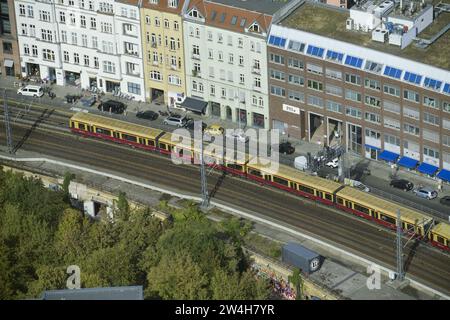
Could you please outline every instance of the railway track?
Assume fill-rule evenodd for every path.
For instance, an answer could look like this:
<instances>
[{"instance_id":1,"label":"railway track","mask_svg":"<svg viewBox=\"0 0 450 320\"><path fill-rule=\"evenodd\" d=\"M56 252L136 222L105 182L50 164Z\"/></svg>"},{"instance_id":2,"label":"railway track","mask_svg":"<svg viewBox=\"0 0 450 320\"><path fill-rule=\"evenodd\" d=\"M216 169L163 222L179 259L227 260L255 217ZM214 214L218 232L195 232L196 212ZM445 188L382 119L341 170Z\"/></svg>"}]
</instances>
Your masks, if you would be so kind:
<instances>
[{"instance_id":1,"label":"railway track","mask_svg":"<svg viewBox=\"0 0 450 320\"><path fill-rule=\"evenodd\" d=\"M226 176L214 194L214 199L234 207L253 212L331 243L390 268L395 268L395 234L378 226L347 214L268 187L263 187L245 180ZM36 129L23 143L21 148L85 165L93 166L101 170L121 173L133 178L174 189L184 193L199 194L200 188L198 167L190 165L176 166L164 156L109 143L80 137L65 132ZM450 259L448 255L420 243L410 242L404 249L407 275L446 294L450 294ZM20 140L27 131L18 124L14 124L13 137L15 141ZM210 189L214 188L220 179L218 172L213 172L207 177ZM5 139L3 124L0 124L0 140L3 144Z\"/></svg>"}]
</instances>

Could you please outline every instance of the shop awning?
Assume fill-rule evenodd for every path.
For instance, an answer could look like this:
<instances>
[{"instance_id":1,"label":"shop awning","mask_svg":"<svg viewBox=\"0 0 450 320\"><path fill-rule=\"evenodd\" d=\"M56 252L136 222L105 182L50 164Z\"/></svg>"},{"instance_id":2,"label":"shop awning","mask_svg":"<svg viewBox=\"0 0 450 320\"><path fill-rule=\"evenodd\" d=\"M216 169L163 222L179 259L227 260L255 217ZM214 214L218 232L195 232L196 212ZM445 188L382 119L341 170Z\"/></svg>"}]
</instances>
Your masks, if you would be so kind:
<instances>
[{"instance_id":1,"label":"shop awning","mask_svg":"<svg viewBox=\"0 0 450 320\"><path fill-rule=\"evenodd\" d=\"M181 107L182 107L188 110L205 114L205 110L208 104L206 101L188 97L181 103Z\"/></svg>"},{"instance_id":2,"label":"shop awning","mask_svg":"<svg viewBox=\"0 0 450 320\"><path fill-rule=\"evenodd\" d=\"M4 65L5 67L9 67L9 68L13 67L14 63L14 61L10 59L5 59L4 61Z\"/></svg>"},{"instance_id":3,"label":"shop awning","mask_svg":"<svg viewBox=\"0 0 450 320\"><path fill-rule=\"evenodd\" d=\"M450 171L444 169L440 171L437 175L437 177L448 182L450 182Z\"/></svg>"},{"instance_id":4,"label":"shop awning","mask_svg":"<svg viewBox=\"0 0 450 320\"><path fill-rule=\"evenodd\" d=\"M411 169L416 167L418 162L417 160L404 156L397 162L398 165Z\"/></svg>"},{"instance_id":5,"label":"shop awning","mask_svg":"<svg viewBox=\"0 0 450 320\"><path fill-rule=\"evenodd\" d=\"M417 169L419 172L430 175L433 175L439 168L435 166L426 163L422 163Z\"/></svg>"},{"instance_id":6,"label":"shop awning","mask_svg":"<svg viewBox=\"0 0 450 320\"><path fill-rule=\"evenodd\" d=\"M379 154L378 158L382 160L384 160L390 162L395 162L396 160L399 156L398 154L385 150Z\"/></svg>"},{"instance_id":7,"label":"shop awning","mask_svg":"<svg viewBox=\"0 0 450 320\"><path fill-rule=\"evenodd\" d=\"M365 144L365 147L367 147L371 149L375 149L376 150L381 151L381 149L377 147L367 144Z\"/></svg>"}]
</instances>

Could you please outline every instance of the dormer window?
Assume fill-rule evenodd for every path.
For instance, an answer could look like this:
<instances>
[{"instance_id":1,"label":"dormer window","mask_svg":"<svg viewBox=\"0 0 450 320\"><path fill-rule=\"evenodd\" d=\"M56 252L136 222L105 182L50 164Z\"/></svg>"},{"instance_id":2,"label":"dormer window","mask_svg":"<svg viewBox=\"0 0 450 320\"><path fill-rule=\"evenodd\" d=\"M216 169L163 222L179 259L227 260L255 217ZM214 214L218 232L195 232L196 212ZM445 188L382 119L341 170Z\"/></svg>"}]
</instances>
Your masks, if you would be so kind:
<instances>
[{"instance_id":1,"label":"dormer window","mask_svg":"<svg viewBox=\"0 0 450 320\"><path fill-rule=\"evenodd\" d=\"M150 4L158 4L158 0L149 0Z\"/></svg>"},{"instance_id":2,"label":"dormer window","mask_svg":"<svg viewBox=\"0 0 450 320\"><path fill-rule=\"evenodd\" d=\"M256 23L252 24L249 28L249 31L254 32L260 32L260 28L258 24Z\"/></svg>"},{"instance_id":3,"label":"dormer window","mask_svg":"<svg viewBox=\"0 0 450 320\"><path fill-rule=\"evenodd\" d=\"M194 8L195 9L193 9L187 14L191 17L196 18L202 18L202 17L198 11L198 10Z\"/></svg>"},{"instance_id":4,"label":"dormer window","mask_svg":"<svg viewBox=\"0 0 450 320\"><path fill-rule=\"evenodd\" d=\"M169 0L168 3L168 7L173 8L177 8L178 4L178 0Z\"/></svg>"}]
</instances>

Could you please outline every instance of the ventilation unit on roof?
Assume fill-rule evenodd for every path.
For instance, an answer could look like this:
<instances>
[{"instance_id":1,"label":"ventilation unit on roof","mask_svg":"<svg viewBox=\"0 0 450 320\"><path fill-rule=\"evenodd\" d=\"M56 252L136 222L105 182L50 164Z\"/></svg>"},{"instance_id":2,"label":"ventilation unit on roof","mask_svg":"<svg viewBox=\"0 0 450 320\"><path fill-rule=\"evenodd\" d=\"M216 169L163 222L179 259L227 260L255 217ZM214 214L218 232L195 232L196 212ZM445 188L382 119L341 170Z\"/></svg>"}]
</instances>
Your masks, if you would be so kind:
<instances>
[{"instance_id":1,"label":"ventilation unit on roof","mask_svg":"<svg viewBox=\"0 0 450 320\"><path fill-rule=\"evenodd\" d=\"M375 41L381 42L383 43L387 41L388 39L388 31L384 29L376 28L372 33L372 40Z\"/></svg>"},{"instance_id":2,"label":"ventilation unit on roof","mask_svg":"<svg viewBox=\"0 0 450 320\"><path fill-rule=\"evenodd\" d=\"M349 30L353 30L354 26L354 22L352 18L348 18L346 21L346 29Z\"/></svg>"}]
</instances>

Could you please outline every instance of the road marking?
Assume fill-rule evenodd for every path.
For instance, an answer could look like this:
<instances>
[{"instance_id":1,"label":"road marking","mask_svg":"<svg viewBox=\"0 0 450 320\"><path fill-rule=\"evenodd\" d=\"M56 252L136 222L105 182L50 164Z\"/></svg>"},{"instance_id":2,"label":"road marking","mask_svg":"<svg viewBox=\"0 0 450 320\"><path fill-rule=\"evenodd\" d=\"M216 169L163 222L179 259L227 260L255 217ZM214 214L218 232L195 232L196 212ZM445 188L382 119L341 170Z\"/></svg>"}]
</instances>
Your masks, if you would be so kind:
<instances>
[{"instance_id":1,"label":"road marking","mask_svg":"<svg viewBox=\"0 0 450 320\"><path fill-rule=\"evenodd\" d=\"M45 158L19 158L0 155L0 159L19 162L44 162L67 167L95 174L135 185L160 192L169 194L176 197L200 202L202 201L201 197L180 193L167 189L133 180L116 175L61 161ZM228 206L216 201L211 201L210 203L215 206L226 211L231 212L239 216L245 217L251 220L259 222L301 237L333 250L357 260L367 265L377 265L379 268L387 273L395 273L395 271L352 253L333 245L303 233L276 223L265 219ZM450 297L409 277L405 277L411 284L424 289L449 301Z\"/></svg>"}]
</instances>

